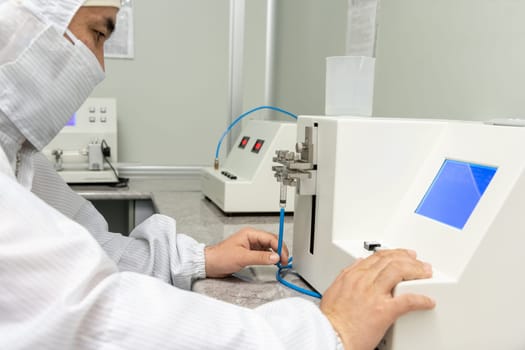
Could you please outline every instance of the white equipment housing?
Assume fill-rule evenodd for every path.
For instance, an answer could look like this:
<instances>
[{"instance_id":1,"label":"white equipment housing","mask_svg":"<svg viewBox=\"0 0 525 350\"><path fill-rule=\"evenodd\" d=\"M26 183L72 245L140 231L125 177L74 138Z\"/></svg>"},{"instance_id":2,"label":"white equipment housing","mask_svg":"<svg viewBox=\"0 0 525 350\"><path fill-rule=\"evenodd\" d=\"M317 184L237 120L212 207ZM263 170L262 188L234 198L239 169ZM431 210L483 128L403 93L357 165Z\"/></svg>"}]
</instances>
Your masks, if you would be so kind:
<instances>
[{"instance_id":1,"label":"white equipment housing","mask_svg":"<svg viewBox=\"0 0 525 350\"><path fill-rule=\"evenodd\" d=\"M273 158L277 149L288 149L294 147L296 139L296 122L269 121L265 120L247 120L237 140L222 166L217 170L211 167L204 169L202 188L204 195L217 205L224 213L273 212L279 212L280 187L272 171ZM293 188L288 188L286 210L292 212L294 207L294 192Z\"/></svg>"},{"instance_id":2,"label":"white equipment housing","mask_svg":"<svg viewBox=\"0 0 525 350\"><path fill-rule=\"evenodd\" d=\"M117 157L117 119L116 100L112 98L89 98L72 117L70 121L50 143L44 148L43 153L55 164L55 168L67 183L114 183L119 181L109 166L105 163L101 148L103 139L110 148L110 156L106 158L116 167Z\"/></svg>"},{"instance_id":3,"label":"white equipment housing","mask_svg":"<svg viewBox=\"0 0 525 350\"><path fill-rule=\"evenodd\" d=\"M340 117L300 117L298 121L298 141L304 140L305 127L314 128L312 139L315 165L311 179L301 180L296 199L293 250L295 268L317 291L324 292L343 268L372 253L364 248L364 241L376 241L386 248L406 248L415 250L421 260L429 262L433 267L432 279L402 282L394 289L394 294L415 293L431 296L438 303L434 310L409 313L396 321L379 345L380 350L504 349L509 350L525 349L525 324L521 318L525 313L525 280L521 278L524 264L525 228L525 128L458 121Z\"/></svg>"}]
</instances>

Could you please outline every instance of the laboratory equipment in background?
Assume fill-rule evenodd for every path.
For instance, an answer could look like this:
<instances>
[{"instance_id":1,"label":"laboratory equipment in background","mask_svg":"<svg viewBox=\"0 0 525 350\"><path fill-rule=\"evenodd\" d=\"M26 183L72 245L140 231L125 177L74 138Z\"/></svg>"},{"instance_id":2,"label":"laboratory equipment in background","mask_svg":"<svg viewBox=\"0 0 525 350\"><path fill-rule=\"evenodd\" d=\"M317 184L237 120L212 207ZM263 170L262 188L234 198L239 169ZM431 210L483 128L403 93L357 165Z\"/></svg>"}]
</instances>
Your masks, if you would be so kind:
<instances>
[{"instance_id":1,"label":"laboratory equipment in background","mask_svg":"<svg viewBox=\"0 0 525 350\"><path fill-rule=\"evenodd\" d=\"M274 154L277 149L287 149L293 147L296 142L296 122L271 121L267 120L248 120L243 123L243 128L233 147L219 169L211 167L204 169L202 184L202 190L204 195L218 206L225 213L250 213L279 212L279 184L275 181L272 167ZM293 190L290 187L287 207L288 211L293 211Z\"/></svg>"},{"instance_id":2,"label":"laboratory equipment in background","mask_svg":"<svg viewBox=\"0 0 525 350\"><path fill-rule=\"evenodd\" d=\"M53 164L55 168L67 183L117 183L119 179L115 167L117 160L117 115L116 100L112 98L89 98L71 118L69 122L51 142L42 151Z\"/></svg>"},{"instance_id":3,"label":"laboratory equipment in background","mask_svg":"<svg viewBox=\"0 0 525 350\"><path fill-rule=\"evenodd\" d=\"M373 253L375 249L406 248L416 250L419 258L433 265L432 279L400 282L393 294L415 293L427 295L435 300L437 305L434 310L414 312L403 316L395 322L379 345L380 350L507 349L523 349L525 345L525 324L522 319L525 309L525 281L523 277L525 234L525 127L488 125L478 122L348 117L298 117L298 140L302 141L300 153L280 151L277 158L284 167L274 167L286 175L297 190L294 217L294 269L319 292L324 292L343 268Z\"/></svg>"}]
</instances>

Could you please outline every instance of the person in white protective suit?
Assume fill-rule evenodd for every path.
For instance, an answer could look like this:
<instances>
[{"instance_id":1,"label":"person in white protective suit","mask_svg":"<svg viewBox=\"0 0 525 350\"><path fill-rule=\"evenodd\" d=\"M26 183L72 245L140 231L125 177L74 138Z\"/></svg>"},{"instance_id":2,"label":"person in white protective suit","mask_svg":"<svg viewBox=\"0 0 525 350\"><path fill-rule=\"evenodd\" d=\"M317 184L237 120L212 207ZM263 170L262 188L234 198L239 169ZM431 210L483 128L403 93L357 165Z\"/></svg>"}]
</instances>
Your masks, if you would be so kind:
<instances>
[{"instance_id":1,"label":"person in white protective suit","mask_svg":"<svg viewBox=\"0 0 525 350\"><path fill-rule=\"evenodd\" d=\"M421 295L392 296L392 289L399 281L431 277L431 266L417 260L414 252L403 250L382 251L345 269L323 296L320 307L298 297L272 302L252 310L225 303L189 291L192 281L198 278L226 276L248 265L286 262L288 255L286 249L280 258L270 250L276 250L277 240L273 234L246 228L215 246L207 247L176 231L175 220L166 216L154 215L134 230L128 238L108 231L107 223L91 204L70 190L39 152L59 131L103 78L103 45L113 30L120 0L0 0L0 335L0 349L86 349L107 348L130 349L373 349L390 325L405 312L434 308L433 300Z\"/></svg>"}]
</instances>

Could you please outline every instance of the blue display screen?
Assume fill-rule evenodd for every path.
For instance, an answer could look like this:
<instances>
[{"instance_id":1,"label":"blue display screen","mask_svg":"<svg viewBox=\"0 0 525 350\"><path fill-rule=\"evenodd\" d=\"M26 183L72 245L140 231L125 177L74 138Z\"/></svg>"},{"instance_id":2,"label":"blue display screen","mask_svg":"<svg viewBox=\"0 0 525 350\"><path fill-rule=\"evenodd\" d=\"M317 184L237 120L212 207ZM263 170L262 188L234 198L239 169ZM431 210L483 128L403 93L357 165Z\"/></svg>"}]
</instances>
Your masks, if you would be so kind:
<instances>
[{"instance_id":1,"label":"blue display screen","mask_svg":"<svg viewBox=\"0 0 525 350\"><path fill-rule=\"evenodd\" d=\"M76 124L76 114L75 112L67 123L66 126L75 126Z\"/></svg>"},{"instance_id":2,"label":"blue display screen","mask_svg":"<svg viewBox=\"0 0 525 350\"><path fill-rule=\"evenodd\" d=\"M493 167L446 159L416 210L416 213L454 227L462 230L491 181L498 168Z\"/></svg>"}]
</instances>

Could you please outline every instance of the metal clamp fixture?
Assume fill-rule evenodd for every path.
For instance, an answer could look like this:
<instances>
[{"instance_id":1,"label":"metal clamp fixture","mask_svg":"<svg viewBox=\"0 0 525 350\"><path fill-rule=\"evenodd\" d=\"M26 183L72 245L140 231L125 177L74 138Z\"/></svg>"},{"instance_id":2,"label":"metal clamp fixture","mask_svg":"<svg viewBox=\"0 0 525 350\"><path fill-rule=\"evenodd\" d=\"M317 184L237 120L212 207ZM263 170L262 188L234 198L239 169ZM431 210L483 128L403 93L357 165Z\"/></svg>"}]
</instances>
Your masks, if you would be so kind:
<instances>
[{"instance_id":1,"label":"metal clamp fixture","mask_svg":"<svg viewBox=\"0 0 525 350\"><path fill-rule=\"evenodd\" d=\"M312 127L306 127L305 140L304 142L298 142L296 145L296 152L284 150L277 150L273 161L280 164L272 167L272 169L275 173L274 176L281 185L280 188L280 206L283 207L286 205L286 186L293 186L299 188L301 180L310 179L312 178L312 170L316 170L316 166L313 163L313 154L312 131Z\"/></svg>"},{"instance_id":2,"label":"metal clamp fixture","mask_svg":"<svg viewBox=\"0 0 525 350\"><path fill-rule=\"evenodd\" d=\"M61 149L55 149L52 151L52 155L53 155L55 160L54 164L54 168L56 171L60 171L63 170L63 157L62 159L63 154L63 150Z\"/></svg>"}]
</instances>

